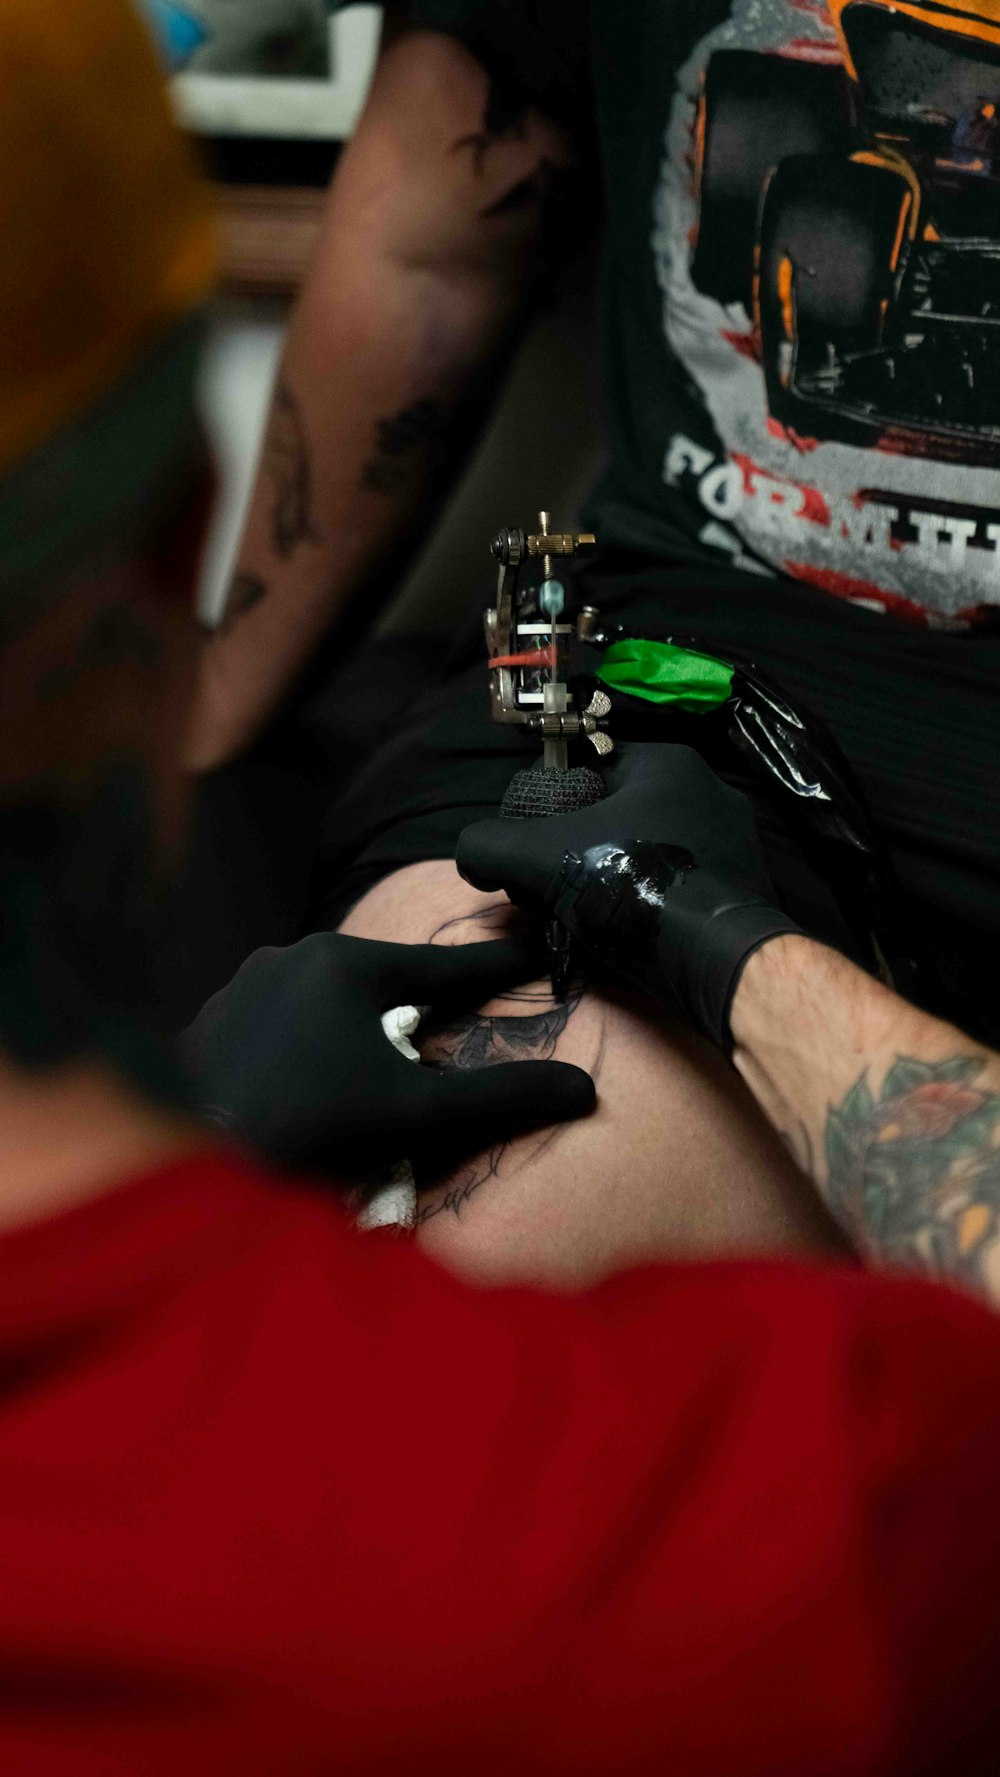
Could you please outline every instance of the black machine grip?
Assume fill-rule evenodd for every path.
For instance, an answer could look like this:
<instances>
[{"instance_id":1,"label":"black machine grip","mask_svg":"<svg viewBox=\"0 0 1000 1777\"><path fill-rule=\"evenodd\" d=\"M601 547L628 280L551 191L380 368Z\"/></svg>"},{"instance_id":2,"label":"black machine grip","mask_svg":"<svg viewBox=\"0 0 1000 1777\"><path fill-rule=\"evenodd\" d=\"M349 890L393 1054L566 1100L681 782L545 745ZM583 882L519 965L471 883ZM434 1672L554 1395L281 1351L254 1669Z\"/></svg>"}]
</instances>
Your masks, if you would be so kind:
<instances>
[{"instance_id":1,"label":"black machine grip","mask_svg":"<svg viewBox=\"0 0 1000 1777\"><path fill-rule=\"evenodd\" d=\"M532 819L567 813L589 806L603 799L607 793L605 784L599 774L587 767L573 767L566 769L547 769L539 764L516 772L507 787L500 808L500 817L512 819ZM557 921L551 920L548 926L547 934L553 993L557 1001L565 1000L569 988L572 966L572 943L569 932Z\"/></svg>"},{"instance_id":2,"label":"black machine grip","mask_svg":"<svg viewBox=\"0 0 1000 1777\"><path fill-rule=\"evenodd\" d=\"M566 770L550 769L538 765L517 771L507 786L499 811L502 818L526 819L568 813L594 804L606 797L606 787L600 775L586 766L572 767Z\"/></svg>"}]
</instances>

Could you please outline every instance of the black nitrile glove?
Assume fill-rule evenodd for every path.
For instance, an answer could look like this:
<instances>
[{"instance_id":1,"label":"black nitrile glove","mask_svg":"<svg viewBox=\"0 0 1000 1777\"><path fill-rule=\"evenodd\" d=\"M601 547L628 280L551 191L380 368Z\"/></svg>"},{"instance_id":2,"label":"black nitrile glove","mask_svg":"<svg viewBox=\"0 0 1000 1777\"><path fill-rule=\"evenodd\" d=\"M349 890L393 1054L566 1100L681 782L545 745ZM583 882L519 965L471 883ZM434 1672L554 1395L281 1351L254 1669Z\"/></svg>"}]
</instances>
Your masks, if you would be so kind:
<instances>
[{"instance_id":1,"label":"black nitrile glove","mask_svg":"<svg viewBox=\"0 0 1000 1777\"><path fill-rule=\"evenodd\" d=\"M556 916L587 949L617 976L651 995L665 1008L729 1052L729 1009L743 965L764 940L801 929L778 908L748 799L725 785L693 750L681 746L662 744L631 748L614 769L612 792L605 800L577 812L538 820L490 820L473 824L460 837L456 862L461 873L477 889L503 889L522 906L543 908Z\"/></svg>"},{"instance_id":2,"label":"black nitrile glove","mask_svg":"<svg viewBox=\"0 0 1000 1777\"><path fill-rule=\"evenodd\" d=\"M397 945L332 934L316 934L287 949L266 948L253 953L227 987L209 1001L181 1039L181 1054L208 1115L268 1155L283 1161L322 1161L346 1177L373 1173L380 1165L443 1150L454 1160L527 1130L586 1115L595 1105L594 1083L582 1069L554 1061L518 1062L465 1071L423 1066L395 1050L381 1027L382 1013L401 1004L466 1010L544 972L544 954L537 940L513 939L457 947Z\"/></svg>"}]
</instances>

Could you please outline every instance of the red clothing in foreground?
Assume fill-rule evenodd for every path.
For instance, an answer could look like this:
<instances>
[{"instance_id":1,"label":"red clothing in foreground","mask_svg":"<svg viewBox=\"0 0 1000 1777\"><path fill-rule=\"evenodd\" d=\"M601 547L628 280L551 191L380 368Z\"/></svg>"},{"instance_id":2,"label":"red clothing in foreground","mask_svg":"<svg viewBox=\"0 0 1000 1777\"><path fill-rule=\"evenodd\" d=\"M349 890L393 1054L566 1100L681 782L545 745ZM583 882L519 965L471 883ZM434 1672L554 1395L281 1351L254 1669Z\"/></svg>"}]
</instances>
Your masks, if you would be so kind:
<instances>
[{"instance_id":1,"label":"red clothing in foreground","mask_svg":"<svg viewBox=\"0 0 1000 1777\"><path fill-rule=\"evenodd\" d=\"M272 1186L234 1162L204 1155L0 1243L0 1772L15 1777L297 1777L301 1773L669 1773L671 1777L997 1769L1000 1674L1000 1322L953 1294L920 1284L774 1263L679 1267L633 1275L577 1298L463 1290L408 1248L361 1239L322 1198Z\"/></svg>"}]
</instances>

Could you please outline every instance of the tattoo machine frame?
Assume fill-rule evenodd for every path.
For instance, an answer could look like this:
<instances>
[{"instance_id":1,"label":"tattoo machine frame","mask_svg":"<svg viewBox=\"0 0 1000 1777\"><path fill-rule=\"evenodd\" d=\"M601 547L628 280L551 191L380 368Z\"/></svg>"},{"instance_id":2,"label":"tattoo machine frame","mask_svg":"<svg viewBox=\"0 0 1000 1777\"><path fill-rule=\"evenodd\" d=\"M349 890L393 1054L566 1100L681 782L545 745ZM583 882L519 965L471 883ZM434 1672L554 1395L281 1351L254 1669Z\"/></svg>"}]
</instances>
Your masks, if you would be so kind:
<instances>
[{"instance_id":1,"label":"tattoo machine frame","mask_svg":"<svg viewBox=\"0 0 1000 1777\"><path fill-rule=\"evenodd\" d=\"M585 606L573 624L566 619L566 585L552 573L554 559L570 559L597 545L592 533L553 533L549 512L541 511L536 534L512 528L500 531L491 548L499 568L496 604L487 610L484 621L489 660L492 715L497 723L522 726L542 740L542 763L515 773L499 810L503 818L528 818L565 812L592 804L604 796L606 787L597 772L584 766L569 766L569 741L585 737L601 759L614 749L605 726L612 700L598 685L589 688L585 708L567 679L568 649L572 639L583 639L598 617L595 610ZM546 929L553 989L556 999L564 999L569 987L571 960L570 934L555 920ZM522 585L520 572L527 563L540 559L544 575L539 585Z\"/></svg>"}]
</instances>

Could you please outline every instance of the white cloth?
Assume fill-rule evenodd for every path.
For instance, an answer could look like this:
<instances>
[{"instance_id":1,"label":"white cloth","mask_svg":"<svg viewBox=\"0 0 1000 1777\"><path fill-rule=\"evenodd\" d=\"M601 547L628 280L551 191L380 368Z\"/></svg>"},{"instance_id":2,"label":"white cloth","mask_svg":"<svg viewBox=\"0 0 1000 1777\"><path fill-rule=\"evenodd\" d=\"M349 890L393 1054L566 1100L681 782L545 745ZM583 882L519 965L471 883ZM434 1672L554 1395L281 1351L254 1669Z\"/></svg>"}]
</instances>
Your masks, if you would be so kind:
<instances>
[{"instance_id":1,"label":"white cloth","mask_svg":"<svg viewBox=\"0 0 1000 1777\"><path fill-rule=\"evenodd\" d=\"M417 1207L417 1193L413 1172L408 1160L402 1160L395 1167L390 1177L371 1191L357 1215L357 1226L363 1232L392 1226L411 1232L416 1225ZM419 1025L423 1010L413 1006L399 1006L382 1015L382 1026L388 1040L406 1059L419 1063L420 1056L410 1041Z\"/></svg>"}]
</instances>

